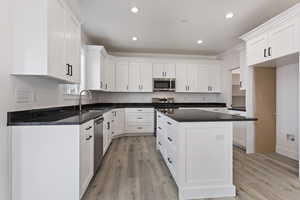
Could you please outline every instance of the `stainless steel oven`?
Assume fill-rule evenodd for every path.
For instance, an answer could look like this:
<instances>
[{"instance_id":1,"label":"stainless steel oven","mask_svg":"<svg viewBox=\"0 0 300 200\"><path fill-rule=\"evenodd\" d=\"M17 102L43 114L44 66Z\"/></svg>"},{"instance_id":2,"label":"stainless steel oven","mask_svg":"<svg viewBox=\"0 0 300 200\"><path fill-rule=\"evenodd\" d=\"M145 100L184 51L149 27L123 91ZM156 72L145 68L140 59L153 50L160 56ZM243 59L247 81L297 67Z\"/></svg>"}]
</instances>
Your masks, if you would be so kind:
<instances>
[{"instance_id":1,"label":"stainless steel oven","mask_svg":"<svg viewBox=\"0 0 300 200\"><path fill-rule=\"evenodd\" d=\"M154 79L153 88L154 86L153 90L156 91L175 91L176 89L176 83L175 79Z\"/></svg>"}]
</instances>

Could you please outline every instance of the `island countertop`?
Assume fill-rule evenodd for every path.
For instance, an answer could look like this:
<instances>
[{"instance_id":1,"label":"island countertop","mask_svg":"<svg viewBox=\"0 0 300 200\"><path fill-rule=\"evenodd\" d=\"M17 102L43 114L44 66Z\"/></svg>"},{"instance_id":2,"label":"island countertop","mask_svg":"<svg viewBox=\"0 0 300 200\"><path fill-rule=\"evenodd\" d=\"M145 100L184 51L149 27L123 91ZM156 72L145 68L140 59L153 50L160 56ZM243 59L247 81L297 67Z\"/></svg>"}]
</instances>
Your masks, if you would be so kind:
<instances>
[{"instance_id":1,"label":"island countertop","mask_svg":"<svg viewBox=\"0 0 300 200\"><path fill-rule=\"evenodd\" d=\"M228 114L216 112L206 111L198 109L175 109L170 112L162 113L165 115L176 121L181 123L184 122L204 122L233 121L257 121L257 118L251 118L235 115Z\"/></svg>"}]
</instances>

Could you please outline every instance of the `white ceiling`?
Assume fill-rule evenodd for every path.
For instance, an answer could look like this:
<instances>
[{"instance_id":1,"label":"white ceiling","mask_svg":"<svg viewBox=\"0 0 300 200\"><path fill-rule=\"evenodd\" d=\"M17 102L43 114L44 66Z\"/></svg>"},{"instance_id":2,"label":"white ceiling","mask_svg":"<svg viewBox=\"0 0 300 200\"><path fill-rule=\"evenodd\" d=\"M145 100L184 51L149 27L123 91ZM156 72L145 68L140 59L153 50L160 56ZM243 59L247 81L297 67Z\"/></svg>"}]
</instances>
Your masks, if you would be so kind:
<instances>
[{"instance_id":1,"label":"white ceiling","mask_svg":"<svg viewBox=\"0 0 300 200\"><path fill-rule=\"evenodd\" d=\"M194 54L213 55L221 53L239 43L238 37L299 2L300 0L80 0L81 15L84 29L86 33L100 44L104 45L109 51L120 51L146 53L161 53ZM227 12L233 12L235 15L234 19L226 20L224 16ZM134 14L129 11L132 6L137 6L140 10L139 14ZM139 40L135 42L130 39L134 36L138 36ZM196 43L198 39L205 41L200 45Z\"/></svg>"}]
</instances>

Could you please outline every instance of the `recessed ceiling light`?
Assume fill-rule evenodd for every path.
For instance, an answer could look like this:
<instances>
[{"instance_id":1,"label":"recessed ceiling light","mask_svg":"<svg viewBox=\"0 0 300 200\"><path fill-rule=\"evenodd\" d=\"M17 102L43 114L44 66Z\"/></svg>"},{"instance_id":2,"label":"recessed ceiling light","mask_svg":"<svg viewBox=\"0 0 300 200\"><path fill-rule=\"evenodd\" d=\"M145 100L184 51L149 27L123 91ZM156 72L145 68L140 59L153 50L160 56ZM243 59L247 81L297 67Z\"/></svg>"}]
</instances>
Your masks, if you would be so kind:
<instances>
[{"instance_id":1,"label":"recessed ceiling light","mask_svg":"<svg viewBox=\"0 0 300 200\"><path fill-rule=\"evenodd\" d=\"M197 42L198 44L202 44L204 42L202 40L198 40Z\"/></svg>"},{"instance_id":2,"label":"recessed ceiling light","mask_svg":"<svg viewBox=\"0 0 300 200\"><path fill-rule=\"evenodd\" d=\"M139 8L135 7L132 7L131 10L132 13L138 13L139 12Z\"/></svg>"},{"instance_id":3,"label":"recessed ceiling light","mask_svg":"<svg viewBox=\"0 0 300 200\"><path fill-rule=\"evenodd\" d=\"M225 17L226 19L230 19L234 17L234 14L231 12L230 12L226 14Z\"/></svg>"},{"instance_id":4,"label":"recessed ceiling light","mask_svg":"<svg viewBox=\"0 0 300 200\"><path fill-rule=\"evenodd\" d=\"M137 41L139 39L136 37L132 37L133 42L134 41Z\"/></svg>"}]
</instances>

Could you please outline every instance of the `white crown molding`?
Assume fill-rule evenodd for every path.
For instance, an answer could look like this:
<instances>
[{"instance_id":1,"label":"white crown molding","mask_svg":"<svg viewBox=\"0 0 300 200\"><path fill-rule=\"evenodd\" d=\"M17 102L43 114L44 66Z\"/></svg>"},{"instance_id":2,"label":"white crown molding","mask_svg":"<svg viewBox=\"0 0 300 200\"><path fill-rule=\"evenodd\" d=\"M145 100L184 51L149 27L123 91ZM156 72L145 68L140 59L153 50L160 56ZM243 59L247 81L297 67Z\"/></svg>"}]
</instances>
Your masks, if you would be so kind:
<instances>
[{"instance_id":1,"label":"white crown molding","mask_svg":"<svg viewBox=\"0 0 300 200\"><path fill-rule=\"evenodd\" d=\"M286 20L291 19L300 15L300 3L299 3L288 9L276 16L259 26L247 33L239 37L243 40L246 41L247 41L258 35L259 35L269 30L277 24L281 23L281 22Z\"/></svg>"},{"instance_id":2,"label":"white crown molding","mask_svg":"<svg viewBox=\"0 0 300 200\"><path fill-rule=\"evenodd\" d=\"M237 54L246 49L245 44L246 43L242 41L242 42L231 48L222 53L217 56L220 60L221 59L225 57L233 54Z\"/></svg>"},{"instance_id":3,"label":"white crown molding","mask_svg":"<svg viewBox=\"0 0 300 200\"><path fill-rule=\"evenodd\" d=\"M110 55L118 57L131 57L148 58L161 58L178 59L198 59L213 60L217 60L217 56L213 56L195 55L175 54L169 54L151 53L140 53L122 52L109 52Z\"/></svg>"}]
</instances>

